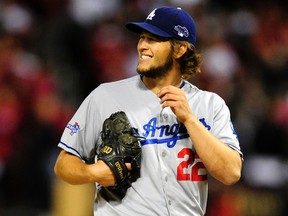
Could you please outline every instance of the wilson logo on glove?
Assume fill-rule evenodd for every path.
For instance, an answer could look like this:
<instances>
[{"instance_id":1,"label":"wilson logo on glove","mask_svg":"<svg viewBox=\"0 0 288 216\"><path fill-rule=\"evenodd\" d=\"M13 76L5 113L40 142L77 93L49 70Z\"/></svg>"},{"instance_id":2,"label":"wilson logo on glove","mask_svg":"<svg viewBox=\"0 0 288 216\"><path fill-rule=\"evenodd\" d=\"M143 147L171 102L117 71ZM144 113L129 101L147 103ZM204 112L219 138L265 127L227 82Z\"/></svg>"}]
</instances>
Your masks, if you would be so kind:
<instances>
[{"instance_id":1,"label":"wilson logo on glove","mask_svg":"<svg viewBox=\"0 0 288 216\"><path fill-rule=\"evenodd\" d=\"M123 171L123 170L119 161L115 162L115 166L117 169L120 177L122 180L124 176Z\"/></svg>"},{"instance_id":2,"label":"wilson logo on glove","mask_svg":"<svg viewBox=\"0 0 288 216\"><path fill-rule=\"evenodd\" d=\"M108 146L104 146L102 150L102 152L106 154L110 154L111 153L113 149L112 148Z\"/></svg>"}]
</instances>

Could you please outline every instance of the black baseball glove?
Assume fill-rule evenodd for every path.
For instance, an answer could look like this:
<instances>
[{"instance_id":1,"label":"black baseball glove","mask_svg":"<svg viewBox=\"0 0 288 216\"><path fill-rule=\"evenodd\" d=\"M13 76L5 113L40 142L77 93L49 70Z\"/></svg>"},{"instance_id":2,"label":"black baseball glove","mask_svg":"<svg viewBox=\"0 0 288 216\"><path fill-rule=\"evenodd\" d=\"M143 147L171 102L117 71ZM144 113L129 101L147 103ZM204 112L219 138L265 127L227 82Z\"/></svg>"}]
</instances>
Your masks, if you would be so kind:
<instances>
[{"instance_id":1,"label":"black baseball glove","mask_svg":"<svg viewBox=\"0 0 288 216\"><path fill-rule=\"evenodd\" d=\"M115 177L116 181L116 186L106 187L101 186L99 189L99 193L107 200L121 200L125 196L127 189L131 186L132 182L136 181L140 177L141 159L141 150L140 137L136 133L135 129L131 127L130 123L124 111L121 111L114 113L108 118L104 121L102 130L101 134L102 142L98 149L97 156L98 160L102 160L109 166L113 173ZM129 171L124 163L131 163L132 169L133 170Z\"/></svg>"}]
</instances>

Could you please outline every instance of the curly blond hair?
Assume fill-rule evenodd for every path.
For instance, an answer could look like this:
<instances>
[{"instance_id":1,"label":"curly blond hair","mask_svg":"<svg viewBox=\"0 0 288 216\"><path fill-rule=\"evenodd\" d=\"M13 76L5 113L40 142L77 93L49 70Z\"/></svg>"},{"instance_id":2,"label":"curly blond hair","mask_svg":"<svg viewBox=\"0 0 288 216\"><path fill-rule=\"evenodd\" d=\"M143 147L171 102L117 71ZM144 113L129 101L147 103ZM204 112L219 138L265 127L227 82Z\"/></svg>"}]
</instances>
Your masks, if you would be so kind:
<instances>
[{"instance_id":1,"label":"curly blond hair","mask_svg":"<svg viewBox=\"0 0 288 216\"><path fill-rule=\"evenodd\" d=\"M189 43L184 41L180 41L176 39L171 39L170 41L172 48L173 52L177 51L178 48L180 44L186 44L187 46L187 50L178 60L180 67L181 72L183 79L188 80L188 79L196 74L201 72L200 65L202 64L203 60L201 55L192 44Z\"/></svg>"}]
</instances>

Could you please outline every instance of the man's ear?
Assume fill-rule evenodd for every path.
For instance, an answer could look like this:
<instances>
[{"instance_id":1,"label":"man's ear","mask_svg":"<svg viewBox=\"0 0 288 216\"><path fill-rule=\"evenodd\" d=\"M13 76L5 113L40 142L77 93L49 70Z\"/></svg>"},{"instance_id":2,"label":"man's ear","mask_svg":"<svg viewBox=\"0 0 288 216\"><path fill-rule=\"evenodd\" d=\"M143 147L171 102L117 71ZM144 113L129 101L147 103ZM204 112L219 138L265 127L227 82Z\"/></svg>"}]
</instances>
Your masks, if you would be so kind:
<instances>
[{"instance_id":1,"label":"man's ear","mask_svg":"<svg viewBox=\"0 0 288 216\"><path fill-rule=\"evenodd\" d=\"M186 52L188 48L187 44L185 43L179 43L176 50L175 50L174 54L174 58L177 59L181 58Z\"/></svg>"}]
</instances>

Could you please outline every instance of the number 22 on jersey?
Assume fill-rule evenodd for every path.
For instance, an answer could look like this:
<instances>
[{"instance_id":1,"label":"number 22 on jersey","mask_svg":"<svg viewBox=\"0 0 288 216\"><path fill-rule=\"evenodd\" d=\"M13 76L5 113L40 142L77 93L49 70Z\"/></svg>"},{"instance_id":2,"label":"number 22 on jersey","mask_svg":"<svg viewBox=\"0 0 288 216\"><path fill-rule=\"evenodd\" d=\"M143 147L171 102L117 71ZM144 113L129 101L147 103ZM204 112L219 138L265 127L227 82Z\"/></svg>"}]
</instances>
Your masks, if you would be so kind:
<instances>
[{"instance_id":1,"label":"number 22 on jersey","mask_svg":"<svg viewBox=\"0 0 288 216\"><path fill-rule=\"evenodd\" d=\"M178 153L177 157L181 159L183 159L177 167L177 180L180 181L206 181L207 179L207 175L206 170L204 165L201 161L197 153L194 153L191 148L184 148ZM201 172L204 168L206 172Z\"/></svg>"}]
</instances>

